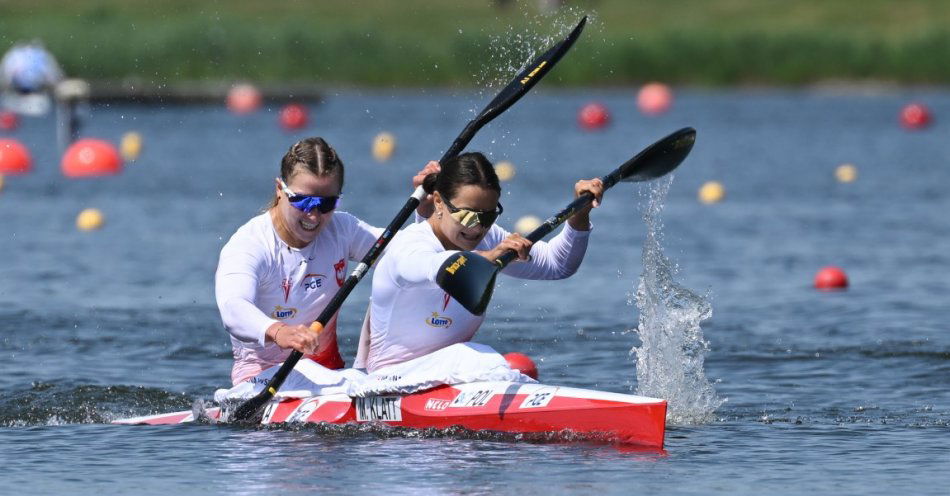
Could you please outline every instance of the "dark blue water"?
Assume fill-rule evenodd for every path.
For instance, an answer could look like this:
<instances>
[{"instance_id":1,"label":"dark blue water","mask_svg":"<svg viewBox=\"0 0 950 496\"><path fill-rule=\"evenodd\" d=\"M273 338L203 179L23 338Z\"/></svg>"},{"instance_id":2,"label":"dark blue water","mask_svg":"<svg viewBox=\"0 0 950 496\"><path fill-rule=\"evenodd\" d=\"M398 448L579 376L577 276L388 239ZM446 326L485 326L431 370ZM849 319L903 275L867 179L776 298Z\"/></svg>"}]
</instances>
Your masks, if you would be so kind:
<instances>
[{"instance_id":1,"label":"dark blue water","mask_svg":"<svg viewBox=\"0 0 950 496\"><path fill-rule=\"evenodd\" d=\"M563 492L709 494L818 493L855 494L943 494L950 481L950 223L950 144L943 118L950 113L950 92L829 93L788 91L681 91L671 113L651 118L637 114L631 91L545 92L542 86L482 131L470 147L514 163L518 174L505 185L503 225L510 229L521 215L549 216L569 202L574 180L605 174L653 141L684 125L699 130L694 152L675 173L654 230L678 284L709 302L712 317L699 324L709 348L702 368L721 403L706 422L675 422L668 430L666 451L647 452L600 444L445 432L319 427L250 429L224 426L127 427L106 424L113 418L183 409L228 383L231 353L213 301L212 277L220 247L239 225L258 212L271 196L278 162L290 143L317 133L335 145L348 167L343 208L377 225L386 225L410 192L409 179L427 160L436 158L491 95L425 91L329 93L303 133L279 130L274 109L239 118L218 107L94 107L85 134L116 141L129 130L144 136L144 154L118 177L78 181L61 177L52 119L27 119L14 136L32 148L36 168L30 176L7 178L0 196L0 460L0 493L73 494L250 494L307 491L321 493L538 493ZM620 392L636 391L637 294L648 227L642 216L657 185L617 185L594 216L593 242L580 272L564 282L502 281L478 339L503 352L522 351L536 358L543 382ZM344 305L340 325L343 355L351 360L369 289L367 278ZM932 130L905 132L895 122L900 106L913 98L930 104L938 119ZM614 123L602 132L582 132L575 123L577 109L592 98L607 103ZM816 270L831 263L845 268L852 282L848 291L824 293L810 287ZM391 162L378 165L369 153L372 137L383 129L396 134L399 149ZM107 218L102 231L77 232L74 217L85 207L100 208ZM728 197L720 204L704 205L695 200L698 187L712 178L725 184ZM837 183L833 169L846 161L859 167L856 183Z\"/></svg>"}]
</instances>

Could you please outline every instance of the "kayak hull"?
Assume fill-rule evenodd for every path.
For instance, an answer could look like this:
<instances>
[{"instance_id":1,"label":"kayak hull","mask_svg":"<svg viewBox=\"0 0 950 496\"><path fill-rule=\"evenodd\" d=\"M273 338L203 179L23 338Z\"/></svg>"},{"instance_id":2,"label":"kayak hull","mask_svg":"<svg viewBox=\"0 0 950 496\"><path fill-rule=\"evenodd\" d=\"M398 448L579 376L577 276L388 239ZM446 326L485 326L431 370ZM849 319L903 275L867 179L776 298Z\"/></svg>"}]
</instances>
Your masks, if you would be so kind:
<instances>
[{"instance_id":1,"label":"kayak hull","mask_svg":"<svg viewBox=\"0 0 950 496\"><path fill-rule=\"evenodd\" d=\"M667 402L654 398L548 385L500 382L477 382L466 384L439 387L411 394L393 394L355 398L344 395L330 395L275 401L269 404L262 419L263 425L296 422L338 424L376 422L405 428L444 428L459 426L476 431L483 430L516 433L573 432L587 438L659 448L663 448ZM154 425L175 424L195 421L191 411L118 420L116 424L145 424ZM212 408L203 413L210 418L219 419L221 410Z\"/></svg>"}]
</instances>

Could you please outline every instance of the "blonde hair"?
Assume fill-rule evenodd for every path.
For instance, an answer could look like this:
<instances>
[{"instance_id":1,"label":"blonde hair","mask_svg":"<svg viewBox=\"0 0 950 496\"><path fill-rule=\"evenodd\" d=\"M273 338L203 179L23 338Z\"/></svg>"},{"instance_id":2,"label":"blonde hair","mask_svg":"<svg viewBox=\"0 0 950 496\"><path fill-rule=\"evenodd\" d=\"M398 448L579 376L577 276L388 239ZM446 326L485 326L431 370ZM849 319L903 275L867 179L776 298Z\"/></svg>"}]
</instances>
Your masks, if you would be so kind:
<instances>
[{"instance_id":1,"label":"blonde hair","mask_svg":"<svg viewBox=\"0 0 950 496\"><path fill-rule=\"evenodd\" d=\"M281 161L280 177L285 183L289 183L291 178L298 170L303 169L317 176L327 176L338 175L341 192L344 181L344 165L334 149L321 137L312 137L300 141L291 146ZM278 204L279 195L275 195L266 209L272 208Z\"/></svg>"}]
</instances>

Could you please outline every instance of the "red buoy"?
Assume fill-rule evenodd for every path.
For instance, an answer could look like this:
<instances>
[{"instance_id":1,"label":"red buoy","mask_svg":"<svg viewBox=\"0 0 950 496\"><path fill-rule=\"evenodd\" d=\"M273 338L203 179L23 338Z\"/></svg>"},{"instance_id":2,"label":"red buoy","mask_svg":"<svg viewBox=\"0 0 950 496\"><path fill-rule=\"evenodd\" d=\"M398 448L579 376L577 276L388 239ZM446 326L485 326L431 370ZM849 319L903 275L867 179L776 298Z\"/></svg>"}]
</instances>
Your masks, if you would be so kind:
<instances>
[{"instance_id":1,"label":"red buoy","mask_svg":"<svg viewBox=\"0 0 950 496\"><path fill-rule=\"evenodd\" d=\"M521 373L530 377L538 381L538 370L533 360L524 354L516 352L512 352L504 355L504 357L512 369L520 371Z\"/></svg>"},{"instance_id":2,"label":"red buoy","mask_svg":"<svg viewBox=\"0 0 950 496\"><path fill-rule=\"evenodd\" d=\"M30 172L32 164L31 156L27 148L16 140L10 139L0 139L0 174L7 175L15 175L24 174Z\"/></svg>"},{"instance_id":3,"label":"red buoy","mask_svg":"<svg viewBox=\"0 0 950 496\"><path fill-rule=\"evenodd\" d=\"M661 83L650 83L643 86L638 93L637 98L637 105L641 112L648 115L656 115L666 112L671 106L673 98L673 94L669 87Z\"/></svg>"},{"instance_id":4,"label":"red buoy","mask_svg":"<svg viewBox=\"0 0 950 496\"><path fill-rule=\"evenodd\" d=\"M814 284L817 289L824 290L833 290L844 289L848 287L848 279L846 273L840 268L833 266L827 266L818 271L815 277Z\"/></svg>"},{"instance_id":5,"label":"red buoy","mask_svg":"<svg viewBox=\"0 0 950 496\"><path fill-rule=\"evenodd\" d=\"M122 169L122 162L118 152L113 145L105 141L94 139L82 139L72 144L63 155L61 166L63 174L69 177L93 177L118 174Z\"/></svg>"},{"instance_id":6,"label":"red buoy","mask_svg":"<svg viewBox=\"0 0 950 496\"><path fill-rule=\"evenodd\" d=\"M906 105L901 111L900 116L900 122L902 126L908 129L920 129L929 126L932 120L931 114L928 108L922 104L916 103Z\"/></svg>"},{"instance_id":7,"label":"red buoy","mask_svg":"<svg viewBox=\"0 0 950 496\"><path fill-rule=\"evenodd\" d=\"M582 128L589 130L594 130L602 128L609 123L610 117L606 107L598 103L589 103L583 107L578 115L578 121Z\"/></svg>"},{"instance_id":8,"label":"red buoy","mask_svg":"<svg viewBox=\"0 0 950 496\"><path fill-rule=\"evenodd\" d=\"M0 111L0 130L7 131L11 131L16 129L19 123L17 115L13 112L5 111Z\"/></svg>"},{"instance_id":9,"label":"red buoy","mask_svg":"<svg viewBox=\"0 0 950 496\"><path fill-rule=\"evenodd\" d=\"M260 93L254 85L246 84L239 84L234 86L229 90L226 101L227 106L230 111L236 114L246 114L256 111L261 106L262 98Z\"/></svg>"},{"instance_id":10,"label":"red buoy","mask_svg":"<svg viewBox=\"0 0 950 496\"><path fill-rule=\"evenodd\" d=\"M308 124L308 111L303 105L297 104L288 104L281 109L279 116L279 122L286 130L296 130L302 128Z\"/></svg>"}]
</instances>

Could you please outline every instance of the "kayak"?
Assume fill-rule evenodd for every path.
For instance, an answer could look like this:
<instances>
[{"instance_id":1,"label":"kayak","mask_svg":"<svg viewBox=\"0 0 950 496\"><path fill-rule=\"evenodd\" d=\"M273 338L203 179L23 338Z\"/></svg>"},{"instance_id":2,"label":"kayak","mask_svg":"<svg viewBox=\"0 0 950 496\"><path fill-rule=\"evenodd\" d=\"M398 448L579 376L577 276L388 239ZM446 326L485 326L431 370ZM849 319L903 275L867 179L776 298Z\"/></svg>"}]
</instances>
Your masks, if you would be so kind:
<instances>
[{"instance_id":1,"label":"kayak","mask_svg":"<svg viewBox=\"0 0 950 496\"><path fill-rule=\"evenodd\" d=\"M567 432L580 434L584 438L659 448L663 448L667 404L665 400L633 395L529 383L487 381L441 386L410 394L393 394L352 398L343 393L273 401L266 407L261 424L295 423L323 423L338 424L375 422L397 427L416 428L444 428L459 426L472 430L523 433ZM170 413L114 420L113 424L136 424L159 425L195 422L195 413L190 411ZM202 414L213 420L221 420L221 408L206 409Z\"/></svg>"}]
</instances>

